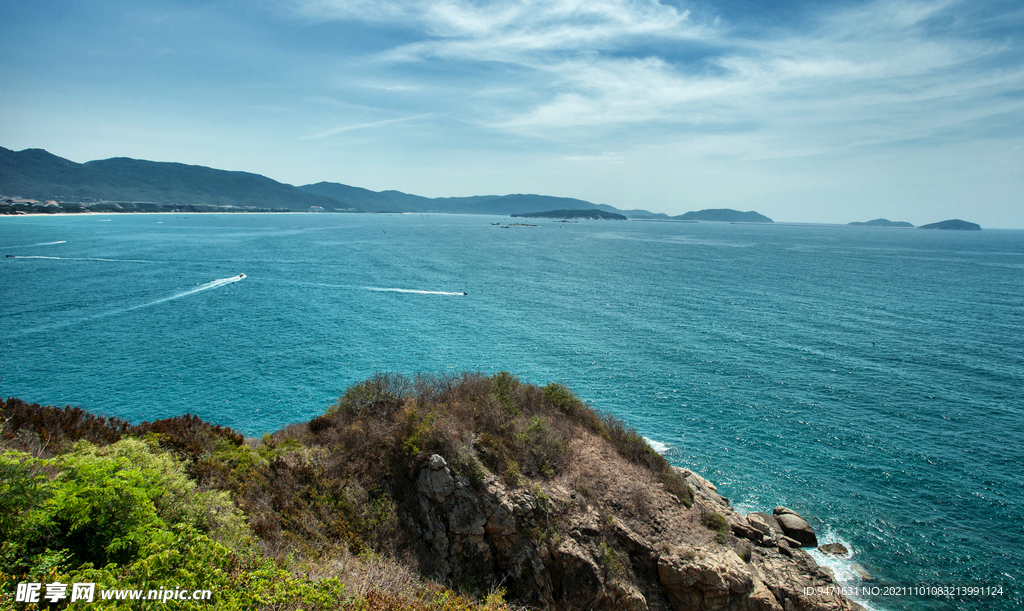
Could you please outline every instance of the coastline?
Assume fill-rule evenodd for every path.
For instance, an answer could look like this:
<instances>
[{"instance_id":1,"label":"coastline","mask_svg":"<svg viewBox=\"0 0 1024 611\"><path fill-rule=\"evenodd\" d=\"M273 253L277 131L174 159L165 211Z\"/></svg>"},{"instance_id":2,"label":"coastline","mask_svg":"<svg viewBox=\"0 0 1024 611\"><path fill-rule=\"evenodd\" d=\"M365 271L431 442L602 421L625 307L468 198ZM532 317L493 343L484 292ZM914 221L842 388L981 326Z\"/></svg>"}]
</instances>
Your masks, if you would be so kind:
<instances>
[{"instance_id":1,"label":"coastline","mask_svg":"<svg viewBox=\"0 0 1024 611\"><path fill-rule=\"evenodd\" d=\"M825 570L838 587L845 592L860 592L863 586L870 586L875 578L859 563L854 560L856 552L849 541L835 535L830 528L819 528L813 530L816 537L816 546L799 548L811 558L815 566ZM749 529L757 529L759 519L753 516L764 516L778 510L790 511L784 507L768 508L734 508L729 499L719 494L717 486L689 468L673 467L684 474L688 482L698 498L726 517L730 526L737 535L749 536ZM876 605L863 596L848 595L849 599L862 607L867 611L883 611L887 608ZM823 546L841 544L847 553L839 554L822 551ZM783 534L772 529L770 533L778 536ZM777 525L773 524L769 528L773 528Z\"/></svg>"},{"instance_id":2,"label":"coastline","mask_svg":"<svg viewBox=\"0 0 1024 611\"><path fill-rule=\"evenodd\" d=\"M188 471L191 477L220 474L203 485L229 491L252 526L275 516L276 527L256 529L263 549L290 549L297 517L305 538L333 540L338 519L360 529L353 520L362 510L344 503L334 517L328 500L355 486L365 490L375 483L387 492L372 505L386 511L393 526L389 531L365 531L365 544L379 553L401 550L407 566L435 583L470 582L506 589L516 602L549 609L586 608L673 611L694 608L748 608L766 611L860 611L864 608L843 596L831 574L819 567L795 541L766 526L763 537L717 493L714 485L687 469L672 467L631 429L614 418L599 415L558 384L531 388L504 372L489 377L468 373L449 390L450 378L417 378L415 397L406 377L384 373L350 388L324 415L248 441L234 431L188 416L133 425L115 418L98 418L79 409L43 407L12 399L0 403L5 424L0 436L4 449L33 450L41 460L68 451L82 453L82 440L98 444L97 459L113 448L133 447L135 465L147 435L156 432L147 452L181 452L202 469ZM516 457L492 454L493 435L525 440L541 426L558 438L533 438L524 449L506 446ZM490 418L503 413L504 389L518 389L507 400L523 416L507 424ZM253 477L255 467L263 484L246 492L232 482ZM370 410L361 406L367 392L382 397ZM389 424L424 418L411 430ZM347 466L341 473L328 466L336 460ZM210 461L229 461L210 472ZM481 398L454 399L470 392ZM229 464L247 464L243 472ZM311 470L322 475L298 477Z\"/></svg>"}]
</instances>

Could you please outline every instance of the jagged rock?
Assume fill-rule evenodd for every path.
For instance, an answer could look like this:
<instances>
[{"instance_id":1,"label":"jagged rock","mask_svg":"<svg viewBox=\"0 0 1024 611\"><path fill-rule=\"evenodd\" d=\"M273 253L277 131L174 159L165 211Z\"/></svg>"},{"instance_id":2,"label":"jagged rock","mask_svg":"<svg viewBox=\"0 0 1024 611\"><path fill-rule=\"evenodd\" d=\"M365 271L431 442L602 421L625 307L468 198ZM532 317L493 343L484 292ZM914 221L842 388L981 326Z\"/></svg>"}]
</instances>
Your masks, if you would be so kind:
<instances>
[{"instance_id":1,"label":"jagged rock","mask_svg":"<svg viewBox=\"0 0 1024 611\"><path fill-rule=\"evenodd\" d=\"M573 522L571 528L579 532L583 535L592 537L601 535L600 517L597 511L591 508L585 513Z\"/></svg>"},{"instance_id":2,"label":"jagged rock","mask_svg":"<svg viewBox=\"0 0 1024 611\"><path fill-rule=\"evenodd\" d=\"M612 522L612 527L620 543L625 546L626 550L631 554L643 554L650 555L652 552L652 548L649 542L630 528L618 518L614 518Z\"/></svg>"},{"instance_id":3,"label":"jagged rock","mask_svg":"<svg viewBox=\"0 0 1024 611\"><path fill-rule=\"evenodd\" d=\"M495 503L492 507L489 515L484 525L484 529L487 534L506 536L513 534L515 531L515 518L510 509L503 505Z\"/></svg>"},{"instance_id":4,"label":"jagged rock","mask_svg":"<svg viewBox=\"0 0 1024 611\"><path fill-rule=\"evenodd\" d=\"M676 467L672 467L674 471L684 478L684 479L694 493L696 497L720 506L729 507L729 501L718 493L717 487L712 483L690 470Z\"/></svg>"},{"instance_id":5,"label":"jagged rock","mask_svg":"<svg viewBox=\"0 0 1024 611\"><path fill-rule=\"evenodd\" d=\"M430 457L429 468L422 470L417 481L417 491L433 502L440 504L445 502L455 490L455 481L446 465L444 458L435 454Z\"/></svg>"},{"instance_id":6,"label":"jagged rock","mask_svg":"<svg viewBox=\"0 0 1024 611\"><path fill-rule=\"evenodd\" d=\"M778 523L771 516L767 516L767 514L755 513L749 513L746 517L748 524L753 528L758 531L764 536L770 536L772 527L766 518L766 517L771 518L771 522Z\"/></svg>"},{"instance_id":7,"label":"jagged rock","mask_svg":"<svg viewBox=\"0 0 1024 611\"><path fill-rule=\"evenodd\" d=\"M460 491L454 494L448 506L448 525L450 533L461 535L482 535L486 532L484 527L487 521L487 513L484 512L482 504L476 501L475 497L464 491Z\"/></svg>"},{"instance_id":8,"label":"jagged rock","mask_svg":"<svg viewBox=\"0 0 1024 611\"><path fill-rule=\"evenodd\" d=\"M752 545L750 541L744 539L736 542L733 548L737 555L745 562L750 562L752 558Z\"/></svg>"},{"instance_id":9,"label":"jagged rock","mask_svg":"<svg viewBox=\"0 0 1024 611\"><path fill-rule=\"evenodd\" d=\"M726 609L732 601L738 600L753 589L754 579L750 571L740 558L729 549L719 548L696 550L688 548L676 549L672 553L661 556L658 560L658 576L661 583L668 590L674 611L691 609Z\"/></svg>"},{"instance_id":10,"label":"jagged rock","mask_svg":"<svg viewBox=\"0 0 1024 611\"><path fill-rule=\"evenodd\" d=\"M762 512L755 512L747 515L749 521L752 516L759 518L769 527L769 534L783 534L783 529L774 516L770 514Z\"/></svg>"},{"instance_id":11,"label":"jagged rock","mask_svg":"<svg viewBox=\"0 0 1024 611\"><path fill-rule=\"evenodd\" d=\"M753 587L749 596L749 604L748 608L752 611L784 611L769 588L759 579L755 578Z\"/></svg>"},{"instance_id":12,"label":"jagged rock","mask_svg":"<svg viewBox=\"0 0 1024 611\"><path fill-rule=\"evenodd\" d=\"M760 531L745 523L733 522L730 525L730 529L735 536L757 542L759 542L763 539L763 535Z\"/></svg>"},{"instance_id":13,"label":"jagged rock","mask_svg":"<svg viewBox=\"0 0 1024 611\"><path fill-rule=\"evenodd\" d=\"M846 556L849 554L849 550L843 545L839 543L831 543L827 544L821 545L816 549L825 554L840 556Z\"/></svg>"},{"instance_id":14,"label":"jagged rock","mask_svg":"<svg viewBox=\"0 0 1024 611\"><path fill-rule=\"evenodd\" d=\"M488 472L475 489L452 472L443 457L434 454L420 469L412 482L415 493L402 519L419 544L416 553L424 572L437 579L506 587L529 606L550 611L570 611L575 609L649 611L849 611L854 609L842 595L833 599L803 598L801 588L836 583L789 537L775 517L754 514L744 517L730 508L711 483L688 471L685 477L695 492L694 508L683 508L660 490L663 500L652 504L644 517L610 513L592 500L587 502L571 498L572 487L553 480L512 488ZM703 511L714 511L725 517L727 541L679 544L688 536L712 537L696 518Z\"/></svg>"},{"instance_id":15,"label":"jagged rock","mask_svg":"<svg viewBox=\"0 0 1024 611\"><path fill-rule=\"evenodd\" d=\"M561 571L561 597L572 609L588 609L593 608L602 596L604 583L603 572L598 566L589 552L575 540L567 537L558 547L556 552L558 564Z\"/></svg>"},{"instance_id":16,"label":"jagged rock","mask_svg":"<svg viewBox=\"0 0 1024 611\"><path fill-rule=\"evenodd\" d=\"M717 486L705 479L701 476L690 470L685 468L673 467L673 470L680 474L683 478L692 478L697 485L710 491L717 493Z\"/></svg>"},{"instance_id":17,"label":"jagged rock","mask_svg":"<svg viewBox=\"0 0 1024 611\"><path fill-rule=\"evenodd\" d=\"M615 580L606 583L609 601L615 610L628 611L649 611L647 601L642 592L630 583L619 580Z\"/></svg>"},{"instance_id":18,"label":"jagged rock","mask_svg":"<svg viewBox=\"0 0 1024 611\"><path fill-rule=\"evenodd\" d=\"M783 534L796 541L803 547L818 547L817 539L813 530L807 521L797 513L785 507L775 507L773 511L775 519L781 527Z\"/></svg>"},{"instance_id":19,"label":"jagged rock","mask_svg":"<svg viewBox=\"0 0 1024 611\"><path fill-rule=\"evenodd\" d=\"M849 611L861 609L840 594L834 592L835 582L828 573L820 568L808 554L800 549L789 550L791 557L782 554L780 549L755 548L753 565L757 576L769 589L777 602L787 611ZM831 591L825 586L833 586Z\"/></svg>"}]
</instances>

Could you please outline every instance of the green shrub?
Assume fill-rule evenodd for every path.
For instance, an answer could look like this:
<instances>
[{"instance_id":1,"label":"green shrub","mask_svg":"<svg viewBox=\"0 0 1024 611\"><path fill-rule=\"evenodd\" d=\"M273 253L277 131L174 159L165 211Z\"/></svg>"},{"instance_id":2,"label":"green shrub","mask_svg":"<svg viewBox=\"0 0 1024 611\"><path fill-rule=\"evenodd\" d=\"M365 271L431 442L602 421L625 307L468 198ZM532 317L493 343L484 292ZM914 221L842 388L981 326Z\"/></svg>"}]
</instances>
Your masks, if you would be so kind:
<instances>
[{"instance_id":1,"label":"green shrub","mask_svg":"<svg viewBox=\"0 0 1024 611\"><path fill-rule=\"evenodd\" d=\"M675 496L684 506L688 508L692 507L694 500L694 495L693 491L680 475L670 468L658 474L658 481L664 485L666 491Z\"/></svg>"},{"instance_id":2,"label":"green shrub","mask_svg":"<svg viewBox=\"0 0 1024 611\"><path fill-rule=\"evenodd\" d=\"M569 417L570 420L593 432L600 434L602 427L598 414L584 403L569 390L561 384L551 383L541 389L544 399L555 409Z\"/></svg>"},{"instance_id":3,"label":"green shrub","mask_svg":"<svg viewBox=\"0 0 1024 611\"><path fill-rule=\"evenodd\" d=\"M514 416L518 415L519 411L515 405L515 394L520 385L519 379L506 371L502 371L495 374L492 378L494 386L494 394L500 404L507 414Z\"/></svg>"},{"instance_id":4,"label":"green shrub","mask_svg":"<svg viewBox=\"0 0 1024 611\"><path fill-rule=\"evenodd\" d=\"M413 386L409 379L400 374L377 372L370 379L349 387L335 405L331 406L326 412L328 416L338 413L353 415L361 411L374 407L386 409L392 409L403 405L406 400L411 397Z\"/></svg>"},{"instance_id":5,"label":"green shrub","mask_svg":"<svg viewBox=\"0 0 1024 611\"><path fill-rule=\"evenodd\" d=\"M707 511L701 514L701 523L710 530L720 532L724 529L725 523L725 518L719 513L711 511Z\"/></svg>"},{"instance_id":6,"label":"green shrub","mask_svg":"<svg viewBox=\"0 0 1024 611\"><path fill-rule=\"evenodd\" d=\"M471 447L467 445L460 448L453 459L450 463L452 470L456 473L468 479L472 488L476 490L481 490L484 486L484 479L486 476L486 471L474 454Z\"/></svg>"}]
</instances>

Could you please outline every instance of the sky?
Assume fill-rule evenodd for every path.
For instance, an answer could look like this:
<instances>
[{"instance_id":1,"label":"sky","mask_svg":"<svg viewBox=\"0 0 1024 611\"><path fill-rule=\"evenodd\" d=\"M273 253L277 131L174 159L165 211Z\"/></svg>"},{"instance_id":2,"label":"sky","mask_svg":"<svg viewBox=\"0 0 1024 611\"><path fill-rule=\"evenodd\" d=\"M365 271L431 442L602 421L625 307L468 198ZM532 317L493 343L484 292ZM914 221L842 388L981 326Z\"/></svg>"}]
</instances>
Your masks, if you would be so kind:
<instances>
[{"instance_id":1,"label":"sky","mask_svg":"<svg viewBox=\"0 0 1024 611\"><path fill-rule=\"evenodd\" d=\"M371 0L0 0L0 145L9 149L41 148L77 162L121 156L254 172L294 185L331 181L377 190L393 189L430 197L533 192L672 214L707 208L755 210L781 222L841 223L882 218L921 224L959 217L992 228L1024 228L1024 3L1019 0L961 1L586 0L404 0L390 3Z\"/></svg>"}]
</instances>

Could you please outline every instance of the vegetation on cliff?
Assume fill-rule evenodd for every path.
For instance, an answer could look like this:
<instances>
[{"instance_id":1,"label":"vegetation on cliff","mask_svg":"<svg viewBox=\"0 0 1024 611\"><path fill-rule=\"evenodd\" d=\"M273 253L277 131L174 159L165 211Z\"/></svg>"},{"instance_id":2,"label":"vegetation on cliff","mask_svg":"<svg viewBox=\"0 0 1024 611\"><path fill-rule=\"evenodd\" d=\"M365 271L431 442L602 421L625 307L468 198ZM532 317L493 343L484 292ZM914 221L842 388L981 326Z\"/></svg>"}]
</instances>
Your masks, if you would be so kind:
<instances>
[{"instance_id":1,"label":"vegetation on cliff","mask_svg":"<svg viewBox=\"0 0 1024 611\"><path fill-rule=\"evenodd\" d=\"M633 430L613 417L596 412L559 384L536 387L504 373L406 377L382 373L352 387L321 416L256 440L188 416L135 425L72 408L43 407L12 399L0 403L0 601L10 602L18 582L94 582L98 588L200 587L213 590L217 609L504 609L511 604L552 609L667 609L713 601L770 609L799 598L800 589L827 579L787 538L773 531L758 532L698 475L672 467ZM163 608L159 602L124 602L114 608ZM207 602L175 601L183 608L209 607ZM683 577L696 571L707 573L698 584ZM839 596L830 608L850 609Z\"/></svg>"},{"instance_id":2,"label":"vegetation on cliff","mask_svg":"<svg viewBox=\"0 0 1024 611\"><path fill-rule=\"evenodd\" d=\"M549 478L566 471L573 428L583 426L611 440L634 462L650 466L683 495L686 486L636 433L612 417L597 415L560 385L534 388L505 373L490 377L476 375L410 379L385 373L350 388L324 416L247 443L236 432L187 416L137 425L71 408L40 407L13 398L1 403L3 422L0 479L0 571L7 601L18 581L94 582L105 587L146 588L156 584L214 588L219 608L336 608L339 600L368 609L409 608L446 609L503 607L500 585L484 590L480 584L458 583L468 597L419 578L393 559L409 544L398 523L400 497L410 474L433 453L441 452L477 486L489 470L516 486L530 476Z\"/></svg>"}]
</instances>

